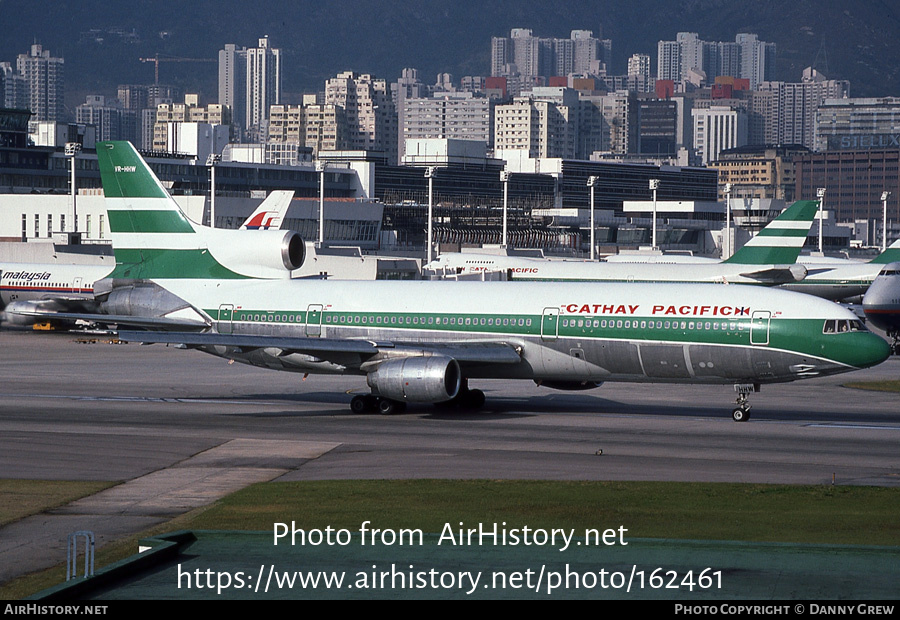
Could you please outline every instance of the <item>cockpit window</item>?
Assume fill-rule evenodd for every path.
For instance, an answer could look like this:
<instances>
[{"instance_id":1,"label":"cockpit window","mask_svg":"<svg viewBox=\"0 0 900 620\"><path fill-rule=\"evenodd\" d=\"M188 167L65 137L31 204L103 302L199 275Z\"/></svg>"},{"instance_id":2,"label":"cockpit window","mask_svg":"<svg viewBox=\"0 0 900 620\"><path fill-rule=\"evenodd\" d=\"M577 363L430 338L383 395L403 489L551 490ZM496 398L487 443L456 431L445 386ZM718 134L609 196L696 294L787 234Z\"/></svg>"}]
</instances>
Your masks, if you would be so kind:
<instances>
[{"instance_id":1,"label":"cockpit window","mask_svg":"<svg viewBox=\"0 0 900 620\"><path fill-rule=\"evenodd\" d=\"M845 320L826 320L823 329L823 333L827 334L838 333L843 333L859 331L867 331L861 320Z\"/></svg>"}]
</instances>

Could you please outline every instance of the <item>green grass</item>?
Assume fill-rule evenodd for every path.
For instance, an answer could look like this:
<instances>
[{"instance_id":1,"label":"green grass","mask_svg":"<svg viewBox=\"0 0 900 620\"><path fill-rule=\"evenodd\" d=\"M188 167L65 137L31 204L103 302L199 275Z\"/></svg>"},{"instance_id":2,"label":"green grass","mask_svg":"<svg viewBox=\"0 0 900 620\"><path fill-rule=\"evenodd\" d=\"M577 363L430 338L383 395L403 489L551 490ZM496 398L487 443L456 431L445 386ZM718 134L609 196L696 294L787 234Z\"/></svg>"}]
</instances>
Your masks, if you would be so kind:
<instances>
[{"instance_id":1,"label":"green grass","mask_svg":"<svg viewBox=\"0 0 900 620\"><path fill-rule=\"evenodd\" d=\"M33 515L67 504L76 499L96 493L115 484L107 482L59 481L0 479L0 527Z\"/></svg>"},{"instance_id":2,"label":"green grass","mask_svg":"<svg viewBox=\"0 0 900 620\"><path fill-rule=\"evenodd\" d=\"M300 528L347 528L355 531L368 519L375 528L416 528L438 533L445 523L507 523L509 527L524 526L552 528L628 528L628 537L850 544L900 545L900 524L895 515L900 501L900 489L873 487L801 486L647 482L573 482L402 480L394 481L336 481L258 484L233 494L191 520L191 529L272 530L273 523L295 521Z\"/></svg>"},{"instance_id":3,"label":"green grass","mask_svg":"<svg viewBox=\"0 0 900 620\"><path fill-rule=\"evenodd\" d=\"M180 529L241 530L272 531L274 522L295 522L296 528L345 528L356 532L364 521L371 521L369 528L416 528L438 534L446 523L468 527L505 522L508 528L524 526L583 530L589 528L607 529L628 528L624 538L653 538L900 546L900 522L895 514L900 503L900 488L833 486L805 486L710 483L408 480L277 482L257 484L131 538L106 545L97 552L97 569L136 553L138 539ZM0 599L17 599L61 582L66 572L62 566L0 585ZM14 500L26 502L24 486ZM0 490L9 483L0 481Z\"/></svg>"},{"instance_id":4,"label":"green grass","mask_svg":"<svg viewBox=\"0 0 900 620\"><path fill-rule=\"evenodd\" d=\"M865 390L889 392L900 392L900 380L886 380L882 381L852 382L844 384L845 387Z\"/></svg>"}]
</instances>

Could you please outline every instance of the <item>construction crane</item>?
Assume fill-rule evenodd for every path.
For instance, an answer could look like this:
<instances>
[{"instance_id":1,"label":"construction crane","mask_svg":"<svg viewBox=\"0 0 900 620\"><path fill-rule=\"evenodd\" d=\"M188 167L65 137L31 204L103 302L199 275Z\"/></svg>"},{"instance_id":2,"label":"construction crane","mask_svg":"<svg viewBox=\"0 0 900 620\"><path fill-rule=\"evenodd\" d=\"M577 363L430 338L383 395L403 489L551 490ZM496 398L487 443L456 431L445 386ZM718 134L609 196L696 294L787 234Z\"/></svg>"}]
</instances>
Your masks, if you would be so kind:
<instances>
[{"instance_id":1,"label":"construction crane","mask_svg":"<svg viewBox=\"0 0 900 620\"><path fill-rule=\"evenodd\" d=\"M158 52L154 57L146 58L140 58L140 62L153 62L155 65L155 85L159 85L159 62L218 62L218 59L196 58L170 57L166 56L161 56Z\"/></svg>"}]
</instances>

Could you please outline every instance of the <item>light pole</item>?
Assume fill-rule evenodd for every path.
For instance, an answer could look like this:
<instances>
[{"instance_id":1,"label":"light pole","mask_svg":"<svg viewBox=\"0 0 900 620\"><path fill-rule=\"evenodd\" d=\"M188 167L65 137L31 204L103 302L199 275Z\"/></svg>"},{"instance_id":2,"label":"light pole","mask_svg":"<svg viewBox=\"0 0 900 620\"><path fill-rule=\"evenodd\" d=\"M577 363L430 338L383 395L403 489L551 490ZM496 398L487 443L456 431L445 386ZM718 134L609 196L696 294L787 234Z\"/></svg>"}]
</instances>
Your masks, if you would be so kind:
<instances>
[{"instance_id":1,"label":"light pole","mask_svg":"<svg viewBox=\"0 0 900 620\"><path fill-rule=\"evenodd\" d=\"M652 227L652 247L654 250L658 248L657 243L657 192L659 185L659 179L649 179L649 188L653 193L653 204Z\"/></svg>"},{"instance_id":2,"label":"light pole","mask_svg":"<svg viewBox=\"0 0 900 620\"><path fill-rule=\"evenodd\" d=\"M817 189L817 196L819 199L819 228L818 249L821 254L823 251L823 227L824 207L826 188L822 187Z\"/></svg>"},{"instance_id":3,"label":"light pole","mask_svg":"<svg viewBox=\"0 0 900 620\"><path fill-rule=\"evenodd\" d=\"M882 252L886 251L887 245L887 199L892 193L888 191L883 191L881 198L883 205L883 225L882 248Z\"/></svg>"},{"instance_id":4,"label":"light pole","mask_svg":"<svg viewBox=\"0 0 900 620\"><path fill-rule=\"evenodd\" d=\"M82 144L75 142L70 142L65 144L65 148L64 152L65 156L70 158L71 166L71 179L72 207L74 226L73 232L78 232L78 223L76 205L76 190L75 163L77 154L82 150Z\"/></svg>"},{"instance_id":5,"label":"light pole","mask_svg":"<svg viewBox=\"0 0 900 620\"><path fill-rule=\"evenodd\" d=\"M215 165L221 158L220 154L210 153L208 156L206 164L210 169L210 227L215 229Z\"/></svg>"},{"instance_id":6,"label":"light pole","mask_svg":"<svg viewBox=\"0 0 900 620\"><path fill-rule=\"evenodd\" d=\"M324 243L324 182L325 172L327 165L325 161L316 161L316 170L318 173L320 178L319 187L319 220L318 243L318 247L323 247Z\"/></svg>"},{"instance_id":7,"label":"light pole","mask_svg":"<svg viewBox=\"0 0 900 620\"><path fill-rule=\"evenodd\" d=\"M507 222L508 214L508 188L509 172L505 169L500 172L500 178L503 185L503 213L502 236L502 247L507 248L508 226Z\"/></svg>"},{"instance_id":8,"label":"light pole","mask_svg":"<svg viewBox=\"0 0 900 620\"><path fill-rule=\"evenodd\" d=\"M432 250L433 228L432 219L433 221L433 179L437 168L433 166L428 166L425 171L425 176L428 180L428 190L429 200L427 221L427 243L426 264L432 262Z\"/></svg>"},{"instance_id":9,"label":"light pole","mask_svg":"<svg viewBox=\"0 0 900 620\"><path fill-rule=\"evenodd\" d=\"M730 222L731 218L730 195L733 187L733 183L726 183L724 189L724 193L726 197L726 244L723 260L730 258L732 253L731 246L731 239Z\"/></svg>"},{"instance_id":10,"label":"light pole","mask_svg":"<svg viewBox=\"0 0 900 620\"><path fill-rule=\"evenodd\" d=\"M595 261L595 187L598 177L596 176L589 176L587 180L587 185L590 189L590 260Z\"/></svg>"}]
</instances>

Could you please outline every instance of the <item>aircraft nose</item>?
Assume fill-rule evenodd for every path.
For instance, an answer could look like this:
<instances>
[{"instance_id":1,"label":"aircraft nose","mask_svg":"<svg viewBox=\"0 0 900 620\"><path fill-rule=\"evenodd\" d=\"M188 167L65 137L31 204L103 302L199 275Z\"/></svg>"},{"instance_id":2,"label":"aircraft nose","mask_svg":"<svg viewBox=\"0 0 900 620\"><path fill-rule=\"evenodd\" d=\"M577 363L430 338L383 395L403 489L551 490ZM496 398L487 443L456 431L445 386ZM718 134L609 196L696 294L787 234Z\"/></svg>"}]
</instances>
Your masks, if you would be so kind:
<instances>
[{"instance_id":1,"label":"aircraft nose","mask_svg":"<svg viewBox=\"0 0 900 620\"><path fill-rule=\"evenodd\" d=\"M859 367L865 368L877 365L883 362L889 358L892 352L890 345L878 335L870 332L862 334L866 338L861 340L855 352L857 360L854 364Z\"/></svg>"}]
</instances>

